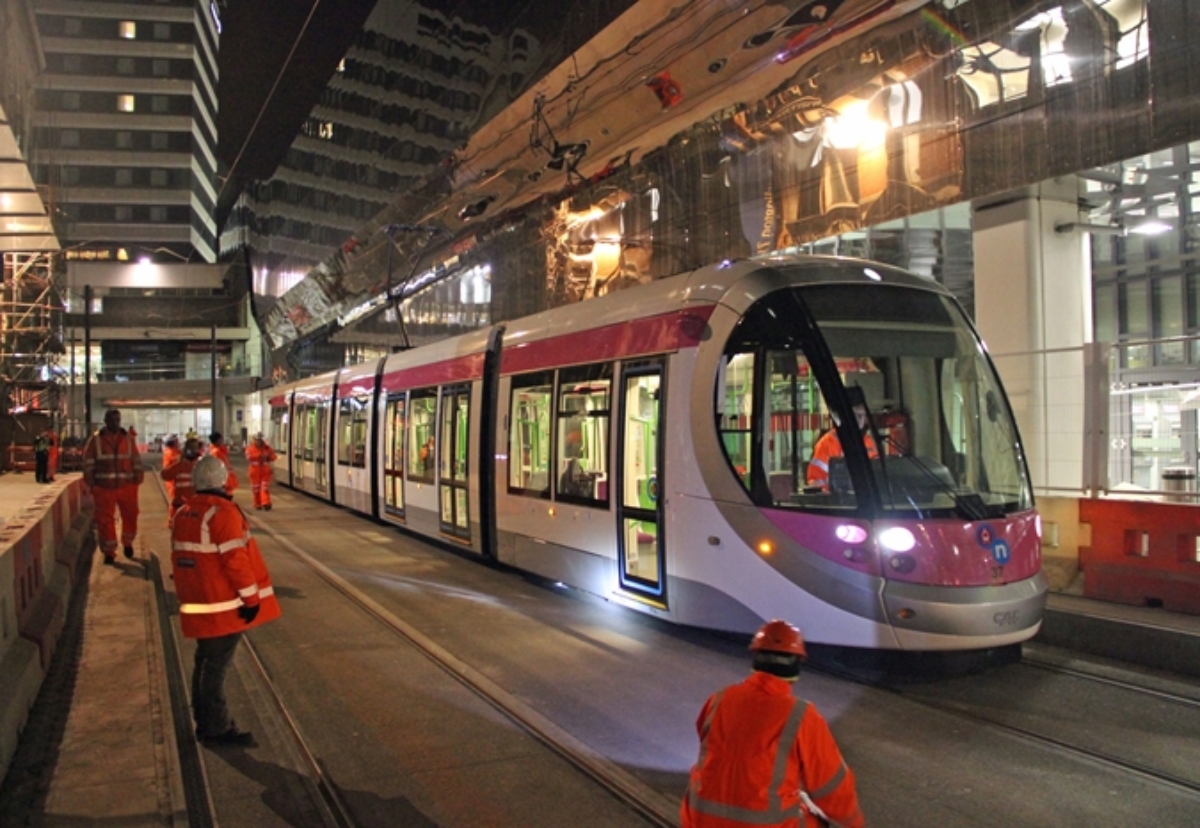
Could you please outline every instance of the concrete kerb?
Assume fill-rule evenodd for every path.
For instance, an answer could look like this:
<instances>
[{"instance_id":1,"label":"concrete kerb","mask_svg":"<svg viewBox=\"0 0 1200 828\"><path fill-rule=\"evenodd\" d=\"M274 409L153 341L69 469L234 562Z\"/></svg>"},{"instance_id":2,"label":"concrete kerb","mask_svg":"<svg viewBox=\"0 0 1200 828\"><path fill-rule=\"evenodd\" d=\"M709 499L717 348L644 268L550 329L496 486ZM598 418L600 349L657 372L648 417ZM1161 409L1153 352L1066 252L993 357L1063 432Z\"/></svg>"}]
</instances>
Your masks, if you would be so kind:
<instances>
[{"instance_id":1,"label":"concrete kerb","mask_svg":"<svg viewBox=\"0 0 1200 828\"><path fill-rule=\"evenodd\" d=\"M0 527L0 722L0 779L6 774L28 716L40 690L65 622L66 612L75 589L81 561L95 549L92 502L80 476L71 475L41 489L30 505Z\"/></svg>"}]
</instances>

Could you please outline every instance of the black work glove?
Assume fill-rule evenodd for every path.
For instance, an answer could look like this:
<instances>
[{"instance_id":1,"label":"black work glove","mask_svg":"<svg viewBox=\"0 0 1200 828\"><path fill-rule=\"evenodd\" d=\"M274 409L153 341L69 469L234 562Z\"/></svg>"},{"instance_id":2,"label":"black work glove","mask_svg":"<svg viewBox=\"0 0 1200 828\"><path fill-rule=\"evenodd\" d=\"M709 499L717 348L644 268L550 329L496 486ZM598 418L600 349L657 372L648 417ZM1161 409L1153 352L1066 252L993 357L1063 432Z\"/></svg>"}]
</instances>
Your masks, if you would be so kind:
<instances>
[{"instance_id":1,"label":"black work glove","mask_svg":"<svg viewBox=\"0 0 1200 828\"><path fill-rule=\"evenodd\" d=\"M252 622L256 617L259 611L259 604L254 605L243 605L238 607L237 612L238 616L244 620L248 624Z\"/></svg>"}]
</instances>

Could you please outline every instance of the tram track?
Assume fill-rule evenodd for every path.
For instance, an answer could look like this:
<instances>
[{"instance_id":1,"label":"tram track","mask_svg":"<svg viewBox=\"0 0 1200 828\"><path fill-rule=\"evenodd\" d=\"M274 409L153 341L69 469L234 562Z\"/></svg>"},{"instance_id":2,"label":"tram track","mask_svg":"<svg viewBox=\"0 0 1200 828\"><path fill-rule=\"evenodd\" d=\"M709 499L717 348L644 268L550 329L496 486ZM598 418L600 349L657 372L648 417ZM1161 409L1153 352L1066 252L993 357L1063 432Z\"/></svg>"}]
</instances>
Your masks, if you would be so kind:
<instances>
[{"instance_id":1,"label":"tram track","mask_svg":"<svg viewBox=\"0 0 1200 828\"><path fill-rule=\"evenodd\" d=\"M1043 671L1071 677L1143 695L1152 698L1193 708L1200 709L1200 687L1193 687L1182 682L1171 682L1174 684L1187 686L1191 693L1190 695L1150 686L1145 683L1102 675L1096 671L1067 666L1053 659L1043 652L1041 647L1027 643L1024 647L1021 663ZM1149 681L1148 677L1142 676L1143 681Z\"/></svg>"},{"instance_id":2,"label":"tram track","mask_svg":"<svg viewBox=\"0 0 1200 828\"><path fill-rule=\"evenodd\" d=\"M984 706L938 697L936 689L926 693L880 679L869 679L849 671L823 666L813 670L831 677L872 688L926 710L993 731L1072 759L1079 760L1200 800L1200 779L1186 777L1116 753L1087 746L1035 728L1005 721L1002 714L1009 711L998 707L996 716L981 712ZM1200 699L1186 695L1061 665L1046 658L1022 658L1018 664L1010 665L1057 676L1073 681L1085 682L1170 705L1177 705L1190 710L1200 707Z\"/></svg>"},{"instance_id":3,"label":"tram track","mask_svg":"<svg viewBox=\"0 0 1200 828\"><path fill-rule=\"evenodd\" d=\"M245 648L255 672L255 676L261 687L267 690L278 721L289 737L288 741L298 765L302 767L310 791L312 802L316 807L325 828L360 828L352 813L343 801L336 786L324 769L317 755L303 734L295 717L290 711L258 652L257 647L247 638L244 642Z\"/></svg>"},{"instance_id":4,"label":"tram track","mask_svg":"<svg viewBox=\"0 0 1200 828\"><path fill-rule=\"evenodd\" d=\"M300 561L326 583L390 632L420 652L445 673L503 715L507 719L620 802L645 824L662 828L677 825L677 802L670 800L594 750L525 703L514 697L470 665L457 657L341 577L258 516L248 516L257 534L267 535L283 549ZM304 746L305 761L318 790L327 790L336 796L336 788L324 775L317 756ZM301 746L305 743L293 718L276 694L276 704ZM348 813L340 803L330 802L330 811L335 816ZM265 680L271 682L266 667L256 653L255 661ZM353 823L334 822L343 828L354 828Z\"/></svg>"}]
</instances>

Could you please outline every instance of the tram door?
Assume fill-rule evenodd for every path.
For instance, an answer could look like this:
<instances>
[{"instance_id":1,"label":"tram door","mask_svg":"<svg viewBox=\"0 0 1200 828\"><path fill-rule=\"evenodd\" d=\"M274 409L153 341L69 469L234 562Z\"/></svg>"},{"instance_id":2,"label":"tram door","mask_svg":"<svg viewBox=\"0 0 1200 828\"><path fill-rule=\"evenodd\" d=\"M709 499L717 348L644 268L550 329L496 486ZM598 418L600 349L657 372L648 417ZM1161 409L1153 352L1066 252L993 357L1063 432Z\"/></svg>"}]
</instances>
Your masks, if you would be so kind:
<instances>
[{"instance_id":1,"label":"tram door","mask_svg":"<svg viewBox=\"0 0 1200 828\"><path fill-rule=\"evenodd\" d=\"M624 370L621 388L620 493L617 504L620 533L618 559L621 588L639 593L651 600L665 603L665 570L663 552L663 508L660 484L662 449L660 441L661 428L663 367L660 362L632 364Z\"/></svg>"}]
</instances>

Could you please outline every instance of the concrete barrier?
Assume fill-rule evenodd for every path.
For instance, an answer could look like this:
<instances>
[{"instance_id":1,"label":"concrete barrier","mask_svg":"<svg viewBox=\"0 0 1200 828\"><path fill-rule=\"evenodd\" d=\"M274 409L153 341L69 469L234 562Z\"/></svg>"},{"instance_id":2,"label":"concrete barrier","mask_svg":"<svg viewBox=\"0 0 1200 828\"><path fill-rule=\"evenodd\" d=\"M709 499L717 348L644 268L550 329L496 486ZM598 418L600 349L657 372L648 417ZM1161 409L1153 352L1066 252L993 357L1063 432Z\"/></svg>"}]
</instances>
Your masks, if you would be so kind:
<instances>
[{"instance_id":1,"label":"concrete barrier","mask_svg":"<svg viewBox=\"0 0 1200 828\"><path fill-rule=\"evenodd\" d=\"M63 628L67 611L85 561L95 547L92 501L80 476L61 476L51 485L6 488L5 497L28 497L0 527L0 778L5 774L15 752L20 734L39 691Z\"/></svg>"}]
</instances>

